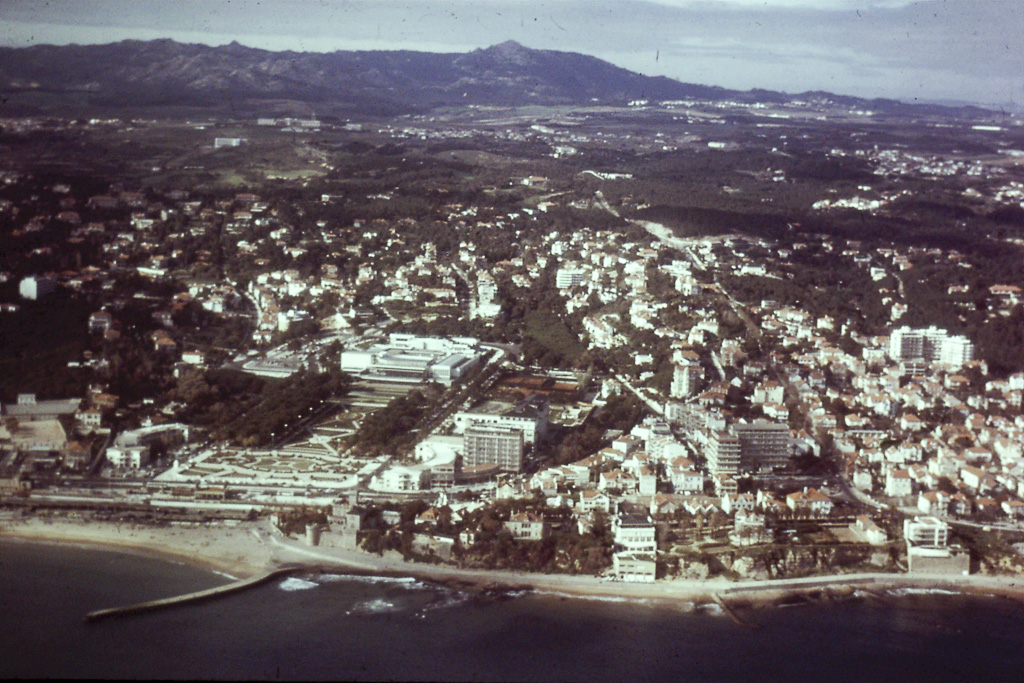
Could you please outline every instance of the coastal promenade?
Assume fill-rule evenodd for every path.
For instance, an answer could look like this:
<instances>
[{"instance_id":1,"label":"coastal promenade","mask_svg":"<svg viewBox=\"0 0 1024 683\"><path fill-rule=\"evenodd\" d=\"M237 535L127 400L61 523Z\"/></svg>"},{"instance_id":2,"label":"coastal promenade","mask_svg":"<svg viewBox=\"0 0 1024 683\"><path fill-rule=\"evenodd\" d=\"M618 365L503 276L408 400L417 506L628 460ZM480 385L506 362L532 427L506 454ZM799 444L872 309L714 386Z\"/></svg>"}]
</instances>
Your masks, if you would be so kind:
<instances>
[{"instance_id":1,"label":"coastal promenade","mask_svg":"<svg viewBox=\"0 0 1024 683\"><path fill-rule=\"evenodd\" d=\"M865 573L788 579L732 581L722 577L704 580L675 578L649 583L626 583L588 575L544 574L501 570L463 569L442 565L407 562L393 555L378 556L359 551L328 547L312 547L283 537L266 522L243 523L236 526L156 527L95 522L30 518L0 522L0 540L19 539L37 542L68 543L161 556L212 568L235 580L262 576L273 569L300 566L315 570L391 576L409 576L437 582L496 589L527 589L557 595L677 602L712 602L715 593L728 600L754 603L778 601L791 594L867 588L871 590L942 590L1000 595L1024 601L1024 576L940 575Z\"/></svg>"}]
</instances>

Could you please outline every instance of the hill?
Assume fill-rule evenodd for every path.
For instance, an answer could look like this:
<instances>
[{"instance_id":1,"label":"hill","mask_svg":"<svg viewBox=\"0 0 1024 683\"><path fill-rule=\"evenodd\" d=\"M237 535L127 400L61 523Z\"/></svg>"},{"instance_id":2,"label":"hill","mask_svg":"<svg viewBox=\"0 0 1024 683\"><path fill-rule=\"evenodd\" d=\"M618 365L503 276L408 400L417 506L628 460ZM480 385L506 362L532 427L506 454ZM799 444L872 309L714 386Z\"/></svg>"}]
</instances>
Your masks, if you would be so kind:
<instances>
[{"instance_id":1,"label":"hill","mask_svg":"<svg viewBox=\"0 0 1024 683\"><path fill-rule=\"evenodd\" d=\"M0 49L0 81L7 115L57 114L81 116L108 114L173 116L175 112L246 115L265 113L314 111L322 115L389 115L424 111L443 106L488 105L494 106L624 104L632 100L694 100L784 103L797 99L868 108L889 113L950 113L964 118L992 113L971 107L946 108L935 105L909 105L889 100L863 100L817 92L794 95L761 90L743 92L637 74L591 56L559 51L530 49L512 41L466 53L429 53L405 51L274 52L240 45L211 46L156 40L129 41L100 45L38 46Z\"/></svg>"}]
</instances>

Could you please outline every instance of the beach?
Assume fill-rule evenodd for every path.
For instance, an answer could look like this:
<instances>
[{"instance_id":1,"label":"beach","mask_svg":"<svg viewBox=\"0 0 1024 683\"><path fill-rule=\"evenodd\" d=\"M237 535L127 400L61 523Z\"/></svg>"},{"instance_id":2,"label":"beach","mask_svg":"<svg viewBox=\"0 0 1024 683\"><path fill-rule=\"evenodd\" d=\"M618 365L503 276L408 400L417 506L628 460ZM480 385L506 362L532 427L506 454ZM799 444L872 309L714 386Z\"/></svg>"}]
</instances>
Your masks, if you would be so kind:
<instances>
[{"instance_id":1,"label":"beach","mask_svg":"<svg viewBox=\"0 0 1024 683\"><path fill-rule=\"evenodd\" d=\"M758 606L780 603L795 595L841 596L857 589L884 591L911 590L953 591L1008 597L1024 603L1024 576L883 574L879 573L847 574L789 579L752 581L732 581L725 578L706 579L666 579L651 583L627 583L591 576L458 568L446 565L406 562L393 552L384 556L327 546L310 547L301 541L284 537L269 521L240 522L235 525L207 525L189 524L158 526L53 517L32 517L0 520L0 538L52 544L71 544L119 550L197 565L235 579L251 578L284 567L300 567L314 571L383 576L405 576L477 590L527 590L570 597L599 597L664 602L706 603L721 598L735 604Z\"/></svg>"},{"instance_id":2,"label":"beach","mask_svg":"<svg viewBox=\"0 0 1024 683\"><path fill-rule=\"evenodd\" d=\"M71 544L125 551L180 562L190 563L238 579L251 577L275 568L276 564L273 548L259 541L255 534L260 533L255 524L233 527L215 525L172 525L162 526L51 517L34 516L15 520L0 520L0 538L18 539L33 542Z\"/></svg>"}]
</instances>

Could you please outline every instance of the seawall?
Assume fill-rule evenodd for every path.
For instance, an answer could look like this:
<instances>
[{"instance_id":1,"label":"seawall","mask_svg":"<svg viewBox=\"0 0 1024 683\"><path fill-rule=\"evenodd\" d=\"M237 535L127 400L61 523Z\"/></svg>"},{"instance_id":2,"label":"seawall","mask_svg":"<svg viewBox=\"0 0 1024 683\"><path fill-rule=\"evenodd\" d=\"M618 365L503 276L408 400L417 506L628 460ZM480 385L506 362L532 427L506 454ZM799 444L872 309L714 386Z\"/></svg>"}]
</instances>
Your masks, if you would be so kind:
<instances>
[{"instance_id":1,"label":"seawall","mask_svg":"<svg viewBox=\"0 0 1024 683\"><path fill-rule=\"evenodd\" d=\"M279 569L247 579L234 582L221 586L183 595L139 603L133 605L96 610L87 614L83 619L87 622L93 622L109 618L125 616L211 600L261 585L281 576L285 576L298 571L300 567L289 567Z\"/></svg>"}]
</instances>

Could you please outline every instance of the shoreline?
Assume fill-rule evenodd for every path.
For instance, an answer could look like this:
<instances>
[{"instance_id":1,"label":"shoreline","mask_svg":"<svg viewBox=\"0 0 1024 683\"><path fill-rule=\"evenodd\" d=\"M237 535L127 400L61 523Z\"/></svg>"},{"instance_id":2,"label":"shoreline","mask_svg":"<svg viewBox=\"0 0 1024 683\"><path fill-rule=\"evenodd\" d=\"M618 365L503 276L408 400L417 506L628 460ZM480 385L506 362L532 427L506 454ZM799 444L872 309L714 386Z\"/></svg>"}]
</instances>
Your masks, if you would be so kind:
<instances>
[{"instance_id":1,"label":"shoreline","mask_svg":"<svg viewBox=\"0 0 1024 683\"><path fill-rule=\"evenodd\" d=\"M0 540L55 545L68 545L87 549L134 554L180 564L187 564L222 576L232 581L249 578L275 568L271 563L264 563L252 547L242 549L240 539L232 537L242 534L240 530L228 530L223 527L169 527L138 524L39 518L0 521ZM217 551L210 547L215 542Z\"/></svg>"},{"instance_id":2,"label":"shoreline","mask_svg":"<svg viewBox=\"0 0 1024 683\"><path fill-rule=\"evenodd\" d=\"M246 579L277 569L292 567L304 571L370 577L410 578L483 595L525 590L570 599L617 599L667 605L700 605L722 600L740 609L765 607L800 600L837 600L861 590L871 595L877 590L888 596L902 589L949 592L1012 599L1024 605L1024 576L959 576L864 573L753 581L669 579L648 583L626 583L587 575L539 574L503 570L465 569L444 565L410 563L398 558L323 546L310 547L282 537L266 523L240 523L235 526L156 526L59 519L31 518L0 521L0 540L70 546L135 554L194 566L234 580Z\"/></svg>"}]
</instances>

